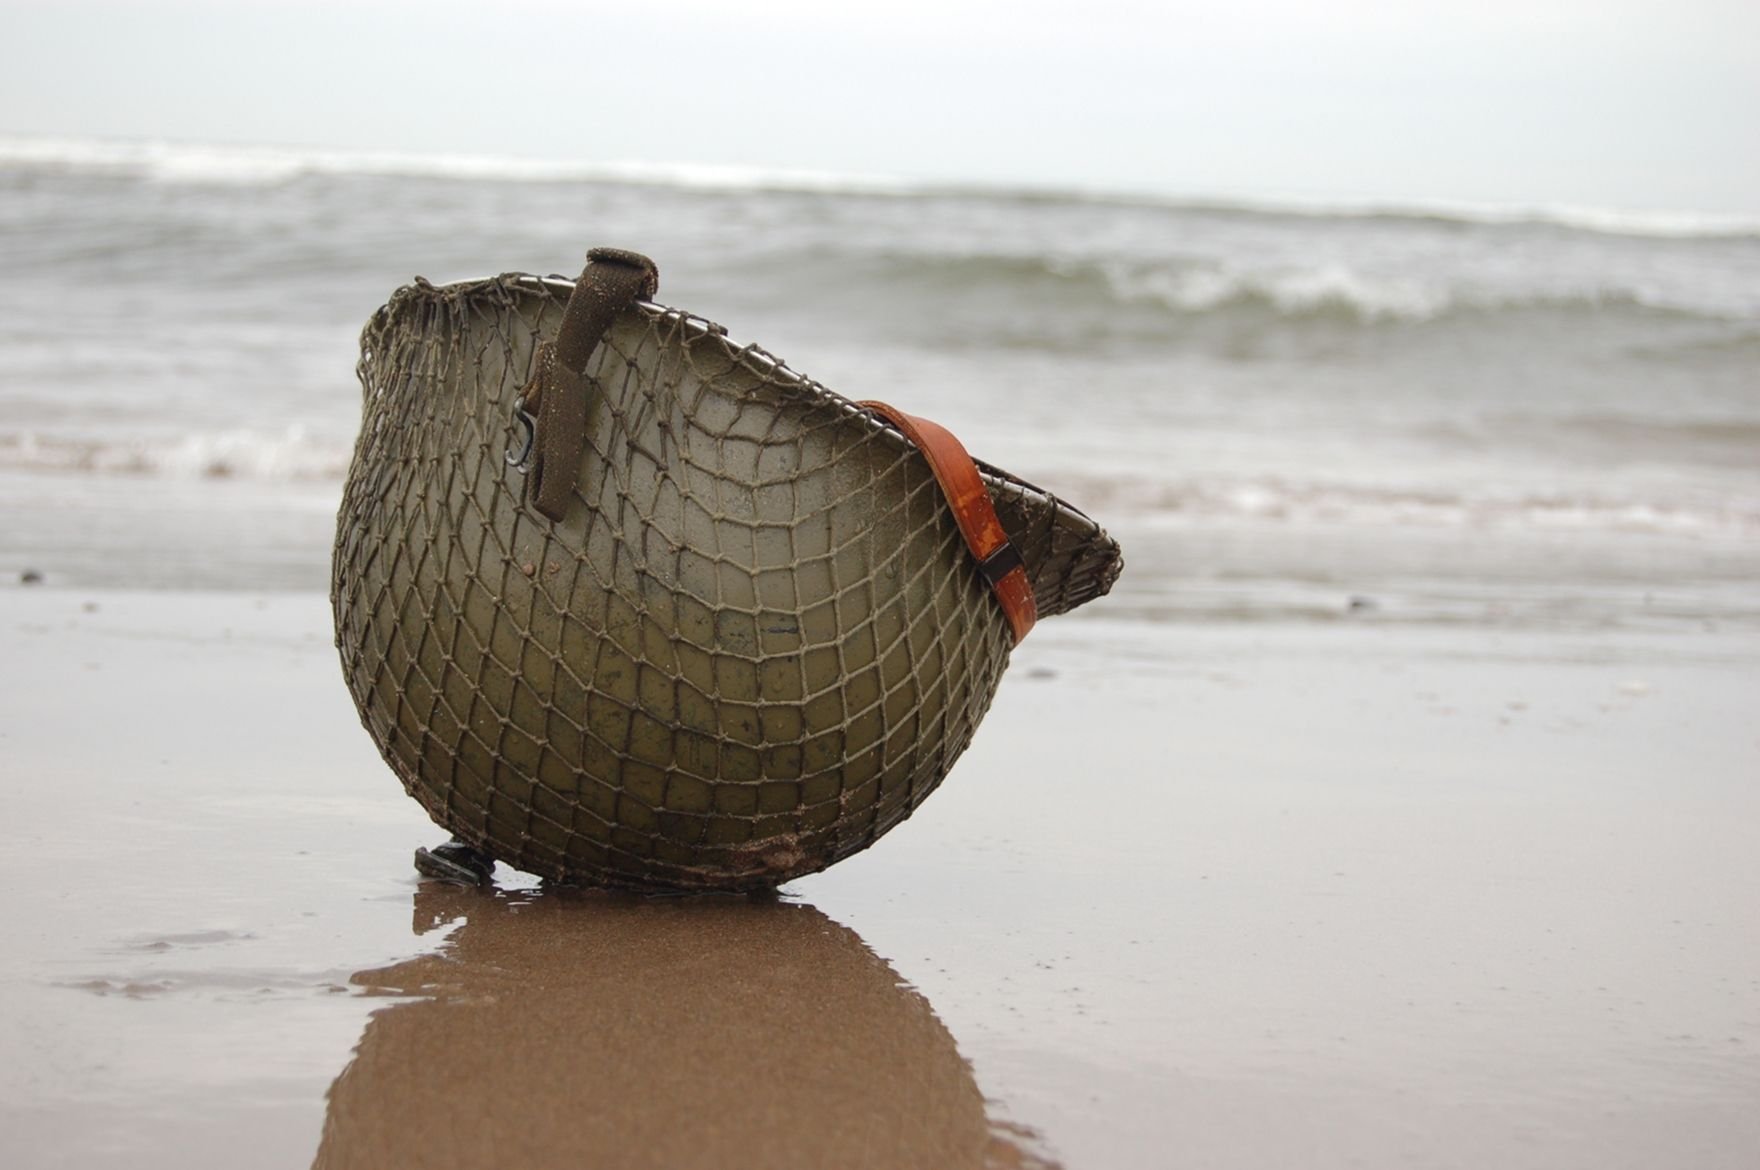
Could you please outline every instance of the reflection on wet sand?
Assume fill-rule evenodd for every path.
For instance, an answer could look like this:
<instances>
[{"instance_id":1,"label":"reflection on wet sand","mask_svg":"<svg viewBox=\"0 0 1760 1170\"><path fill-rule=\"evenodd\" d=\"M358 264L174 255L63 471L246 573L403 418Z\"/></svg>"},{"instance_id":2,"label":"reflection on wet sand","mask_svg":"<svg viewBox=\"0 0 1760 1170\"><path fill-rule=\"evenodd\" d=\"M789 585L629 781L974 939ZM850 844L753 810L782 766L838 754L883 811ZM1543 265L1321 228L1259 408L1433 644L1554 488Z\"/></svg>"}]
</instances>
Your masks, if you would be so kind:
<instances>
[{"instance_id":1,"label":"reflection on wet sand","mask_svg":"<svg viewBox=\"0 0 1760 1170\"><path fill-rule=\"evenodd\" d=\"M333 1084L315 1168L459 1166L577 1167L1048 1167L1025 1131L990 1122L970 1068L928 1003L853 933L808 905L739 899L645 900L551 891L513 894L424 884L414 900L416 933L463 921L437 952L353 978L373 992L422 997L375 1013L350 1063Z\"/></svg>"}]
</instances>

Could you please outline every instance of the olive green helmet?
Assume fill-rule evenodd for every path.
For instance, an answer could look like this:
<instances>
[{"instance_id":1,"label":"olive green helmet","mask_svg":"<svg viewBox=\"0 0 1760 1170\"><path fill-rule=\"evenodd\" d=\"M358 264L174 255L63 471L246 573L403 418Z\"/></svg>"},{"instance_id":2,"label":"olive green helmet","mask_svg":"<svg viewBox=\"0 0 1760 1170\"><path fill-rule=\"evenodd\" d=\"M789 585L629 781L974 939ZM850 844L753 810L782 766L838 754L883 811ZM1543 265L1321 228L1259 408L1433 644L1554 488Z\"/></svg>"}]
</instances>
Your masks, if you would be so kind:
<instances>
[{"instance_id":1,"label":"olive green helmet","mask_svg":"<svg viewBox=\"0 0 1760 1170\"><path fill-rule=\"evenodd\" d=\"M929 458L903 433L920 420L848 401L704 319L656 304L652 263L630 253L595 251L578 282L516 274L441 287L419 280L395 292L361 334L362 424L340 510L331 590L344 675L369 733L410 794L459 840L516 868L558 881L648 889L737 889L767 886L823 868L871 844L931 794L971 739L1022 628L992 583L1009 570L1041 618L1105 594L1121 569L1118 546L1089 518L1045 491L984 463L974 468L1007 545L980 564Z\"/></svg>"}]
</instances>

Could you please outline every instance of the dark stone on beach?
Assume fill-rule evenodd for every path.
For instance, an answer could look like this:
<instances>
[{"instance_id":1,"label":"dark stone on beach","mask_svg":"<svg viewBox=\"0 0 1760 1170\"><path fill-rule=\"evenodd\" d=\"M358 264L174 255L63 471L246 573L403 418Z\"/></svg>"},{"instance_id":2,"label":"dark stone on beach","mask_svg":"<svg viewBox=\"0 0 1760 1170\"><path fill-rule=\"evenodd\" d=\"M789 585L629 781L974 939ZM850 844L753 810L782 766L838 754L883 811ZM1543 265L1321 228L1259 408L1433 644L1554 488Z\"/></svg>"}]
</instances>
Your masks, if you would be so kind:
<instances>
[{"instance_id":1,"label":"dark stone on beach","mask_svg":"<svg viewBox=\"0 0 1760 1170\"><path fill-rule=\"evenodd\" d=\"M44 576L40 571L33 569L26 569L20 573L19 580L22 585L28 586L41 584L44 580Z\"/></svg>"},{"instance_id":2,"label":"dark stone on beach","mask_svg":"<svg viewBox=\"0 0 1760 1170\"><path fill-rule=\"evenodd\" d=\"M1353 595L1348 599L1347 608L1349 612L1362 612L1374 610L1379 608L1379 603L1374 599L1365 595Z\"/></svg>"}]
</instances>

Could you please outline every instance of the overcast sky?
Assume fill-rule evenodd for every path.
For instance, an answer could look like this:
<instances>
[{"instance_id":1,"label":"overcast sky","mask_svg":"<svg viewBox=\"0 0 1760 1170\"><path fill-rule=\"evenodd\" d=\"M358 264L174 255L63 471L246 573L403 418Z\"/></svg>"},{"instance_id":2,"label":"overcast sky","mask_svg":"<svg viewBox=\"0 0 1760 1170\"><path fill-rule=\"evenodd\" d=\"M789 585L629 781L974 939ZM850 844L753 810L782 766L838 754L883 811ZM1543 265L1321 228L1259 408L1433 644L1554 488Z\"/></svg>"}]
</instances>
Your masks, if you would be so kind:
<instances>
[{"instance_id":1,"label":"overcast sky","mask_svg":"<svg viewBox=\"0 0 1760 1170\"><path fill-rule=\"evenodd\" d=\"M884 5L778 0L596 4L359 0L347 3L0 0L0 132L526 156L586 162L690 162L1194 195L1559 203L1760 214L1760 0L1403 0L1239 0L1228 2L896 0Z\"/></svg>"}]
</instances>

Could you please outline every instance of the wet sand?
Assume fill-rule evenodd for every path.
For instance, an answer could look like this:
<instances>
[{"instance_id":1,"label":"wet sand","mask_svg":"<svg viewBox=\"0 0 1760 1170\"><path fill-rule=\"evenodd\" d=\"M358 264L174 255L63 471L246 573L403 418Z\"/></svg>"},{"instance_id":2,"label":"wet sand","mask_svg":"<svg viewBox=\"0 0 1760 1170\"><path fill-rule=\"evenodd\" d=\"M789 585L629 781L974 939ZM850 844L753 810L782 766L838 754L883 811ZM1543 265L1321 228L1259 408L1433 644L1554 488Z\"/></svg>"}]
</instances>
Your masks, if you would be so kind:
<instances>
[{"instance_id":1,"label":"wet sand","mask_svg":"<svg viewBox=\"0 0 1760 1170\"><path fill-rule=\"evenodd\" d=\"M442 839L375 756L341 686L321 597L18 591L0 592L0 807L13 838L0 854L0 1164L9 1167L674 1166L1753 1167L1760 1148L1760 638L1750 633L1506 632L1361 622L1187 625L1076 618L1046 624L1022 649L974 746L923 811L866 854L788 887L781 902L644 900L544 891L508 870L488 894L417 882L409 853Z\"/></svg>"}]
</instances>

